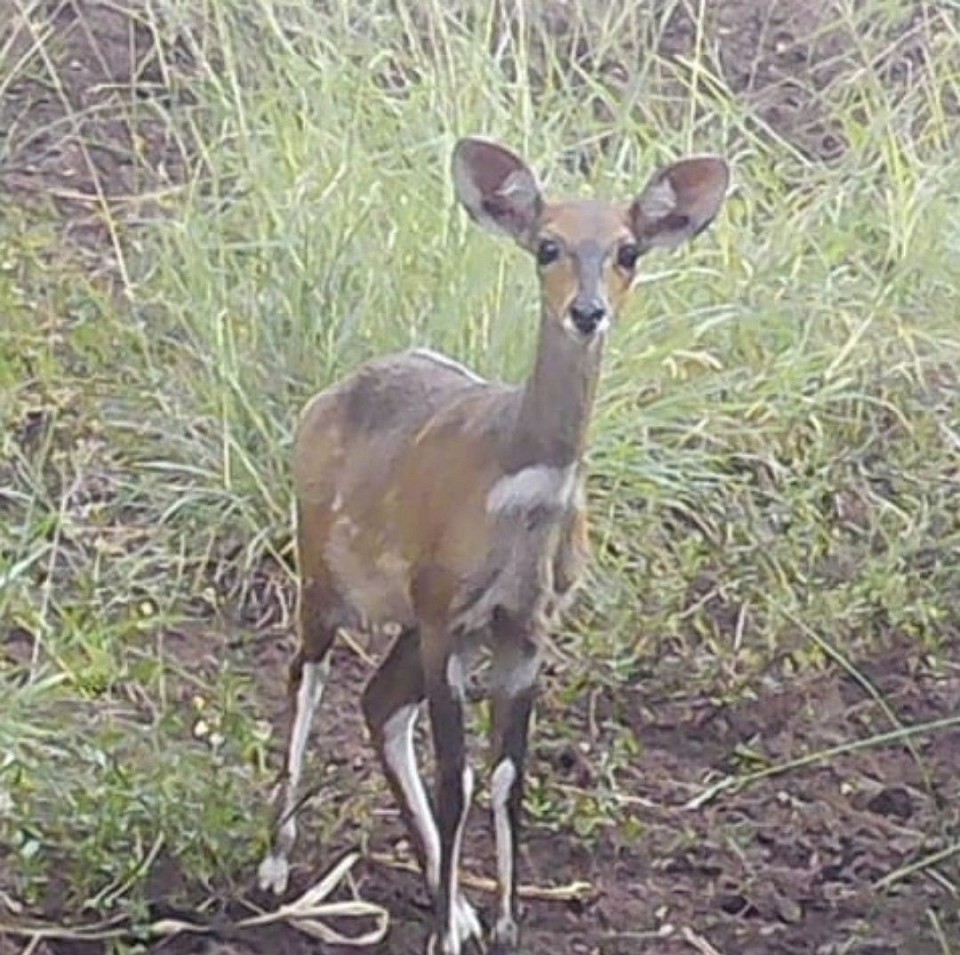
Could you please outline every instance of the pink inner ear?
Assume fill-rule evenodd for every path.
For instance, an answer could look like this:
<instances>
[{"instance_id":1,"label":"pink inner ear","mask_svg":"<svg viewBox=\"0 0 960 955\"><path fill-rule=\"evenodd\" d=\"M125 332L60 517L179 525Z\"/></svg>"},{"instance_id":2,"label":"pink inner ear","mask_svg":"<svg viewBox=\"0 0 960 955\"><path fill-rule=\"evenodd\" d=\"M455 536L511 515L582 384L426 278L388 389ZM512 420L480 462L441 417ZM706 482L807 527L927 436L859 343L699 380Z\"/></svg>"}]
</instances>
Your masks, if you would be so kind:
<instances>
[{"instance_id":1,"label":"pink inner ear","mask_svg":"<svg viewBox=\"0 0 960 955\"><path fill-rule=\"evenodd\" d=\"M508 197L498 196L497 194L483 198L482 207L485 214L497 223L499 227L518 237L526 233L532 226L531 217L523 207L519 207Z\"/></svg>"},{"instance_id":2,"label":"pink inner ear","mask_svg":"<svg viewBox=\"0 0 960 955\"><path fill-rule=\"evenodd\" d=\"M700 196L709 193L724 192L728 186L729 172L725 163L716 159L704 157L690 160L679 164L670 172L670 182L681 201L696 202Z\"/></svg>"},{"instance_id":3,"label":"pink inner ear","mask_svg":"<svg viewBox=\"0 0 960 955\"><path fill-rule=\"evenodd\" d=\"M519 159L501 147L492 144L473 142L466 145L464 157L476 186L483 196L491 196L495 194L510 175L523 167Z\"/></svg>"}]
</instances>

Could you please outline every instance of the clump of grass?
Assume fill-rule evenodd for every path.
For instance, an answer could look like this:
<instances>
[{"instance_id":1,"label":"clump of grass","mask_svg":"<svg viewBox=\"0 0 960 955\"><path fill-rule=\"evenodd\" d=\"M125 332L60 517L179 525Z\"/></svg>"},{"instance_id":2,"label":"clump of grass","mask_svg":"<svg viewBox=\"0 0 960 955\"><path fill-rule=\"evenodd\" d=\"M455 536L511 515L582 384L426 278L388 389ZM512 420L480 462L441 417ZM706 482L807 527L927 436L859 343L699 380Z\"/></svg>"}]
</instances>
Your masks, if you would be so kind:
<instances>
[{"instance_id":1,"label":"clump of grass","mask_svg":"<svg viewBox=\"0 0 960 955\"><path fill-rule=\"evenodd\" d=\"M960 188L953 148L960 37L931 29L921 80L905 88L878 79L875 64L904 8L891 1L847 24L861 39L839 81L819 93L841 125L850 150L831 166L808 161L725 85L703 21L691 60L647 55L675 7L649 18L638 9L601 15L575 4L560 27L539 7L507 27L479 3L325 5L264 0L257 4L168 5L162 18L144 8L159 39L175 34L191 59L193 107L168 119L196 149L195 178L163 195L164 215L133 232L123 251L123 295L72 270L49 278L50 235L39 221L7 226L0 280L3 445L0 547L0 617L22 647L0 673L14 705L1 714L1 837L18 894L39 899L56 868L71 872L73 901L97 908L136 900L148 855L161 839L201 882L238 871L256 842L263 737L256 705L236 690L241 661L226 653L197 689L228 728L217 748L196 734L189 679L157 649L161 636L204 607L210 629L223 629L231 595L215 590L227 562L240 580L267 557L286 567L289 541L288 444L296 410L307 394L366 357L418 342L450 351L487 374L516 379L530 363L536 290L523 255L474 233L453 205L446 169L452 141L467 131L496 135L524 149L555 189L630 197L655 163L693 148L728 152L736 164L737 191L720 222L688 253L656 259L611 344L591 453L596 563L578 615L560 645L587 662L577 684L633 679L666 649L684 660L682 679L732 696L787 655L793 667L825 665L817 633L851 656L905 634L931 652L947 643L960 580L952 554L960 541L953 394L960 351L950 276L960 274L960 218L949 200ZM573 819L586 836L617 820L615 765L588 799L533 799L544 824ZM588 61L567 56L585 36L593 52ZM612 748L622 762L634 752L626 737Z\"/></svg>"}]
</instances>

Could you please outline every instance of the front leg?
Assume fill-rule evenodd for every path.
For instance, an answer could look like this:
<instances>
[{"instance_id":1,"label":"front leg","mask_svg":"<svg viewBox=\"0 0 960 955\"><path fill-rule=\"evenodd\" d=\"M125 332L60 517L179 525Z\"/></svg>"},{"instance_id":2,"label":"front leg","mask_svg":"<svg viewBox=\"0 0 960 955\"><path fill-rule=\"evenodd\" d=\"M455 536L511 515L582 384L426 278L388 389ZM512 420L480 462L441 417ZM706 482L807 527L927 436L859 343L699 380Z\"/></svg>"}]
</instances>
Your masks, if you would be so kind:
<instances>
[{"instance_id":1,"label":"front leg","mask_svg":"<svg viewBox=\"0 0 960 955\"><path fill-rule=\"evenodd\" d=\"M528 735L540 662L541 640L527 635L520 635L502 642L495 648L491 684L492 699L493 769L491 785L491 800L494 818L498 890L498 915L493 929L490 955L504 955L518 951L519 934L517 910L518 852L521 834L521 817Z\"/></svg>"},{"instance_id":2,"label":"front leg","mask_svg":"<svg viewBox=\"0 0 960 955\"><path fill-rule=\"evenodd\" d=\"M589 556L589 539L582 485L578 491L577 505L564 520L552 569L552 580L553 598L548 608L548 617L552 618L558 613L563 611L571 601L580 582Z\"/></svg>"},{"instance_id":3,"label":"front leg","mask_svg":"<svg viewBox=\"0 0 960 955\"><path fill-rule=\"evenodd\" d=\"M479 929L469 907L462 906L459 884L459 866L462 837L473 792L473 773L465 760L464 721L465 679L464 664L460 654L453 652L434 652L425 645L424 662L429 713L436 759L437 820L440 848L438 879L434 898L435 910L435 929L428 943L428 955L460 955L462 940ZM474 920L472 925L462 925L465 916Z\"/></svg>"}]
</instances>

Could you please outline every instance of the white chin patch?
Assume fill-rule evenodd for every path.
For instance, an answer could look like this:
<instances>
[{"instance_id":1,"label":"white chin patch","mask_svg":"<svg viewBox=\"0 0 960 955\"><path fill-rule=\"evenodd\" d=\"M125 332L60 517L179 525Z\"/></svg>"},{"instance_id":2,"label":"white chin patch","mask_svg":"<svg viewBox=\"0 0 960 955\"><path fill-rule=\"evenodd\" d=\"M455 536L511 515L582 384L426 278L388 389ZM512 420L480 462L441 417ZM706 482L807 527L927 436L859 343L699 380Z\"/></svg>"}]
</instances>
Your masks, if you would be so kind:
<instances>
[{"instance_id":1,"label":"white chin patch","mask_svg":"<svg viewBox=\"0 0 960 955\"><path fill-rule=\"evenodd\" d=\"M586 334L579 330L570 318L564 318L562 323L565 332L575 341L585 346L589 347L604 338L609 330L611 324L609 317L604 317L592 332Z\"/></svg>"}]
</instances>

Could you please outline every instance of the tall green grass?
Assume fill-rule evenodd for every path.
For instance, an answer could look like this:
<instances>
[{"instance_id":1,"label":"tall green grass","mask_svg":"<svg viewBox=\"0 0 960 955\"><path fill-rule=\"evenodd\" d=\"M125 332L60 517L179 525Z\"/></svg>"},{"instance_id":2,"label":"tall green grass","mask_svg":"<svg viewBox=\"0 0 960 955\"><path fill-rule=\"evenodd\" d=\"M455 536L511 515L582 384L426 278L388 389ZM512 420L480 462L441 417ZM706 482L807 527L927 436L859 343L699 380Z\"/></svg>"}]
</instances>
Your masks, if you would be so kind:
<instances>
[{"instance_id":1,"label":"tall green grass","mask_svg":"<svg viewBox=\"0 0 960 955\"><path fill-rule=\"evenodd\" d=\"M144 8L160 39L179 36L189 72L170 56L168 71L177 94L167 120L197 156L195 177L163 196L163 216L127 234L121 290L45 268L52 242L41 221L6 221L0 277L0 380L5 384L0 616L29 652L0 676L15 703L0 718L10 757L0 765L0 838L19 893L37 898L58 861L70 860L75 900L103 904L105 885L137 885L140 862L161 836L197 876L234 874L258 836L263 730L240 655L192 675L162 648L162 635L204 607L220 629L236 627L220 579L246 580L265 557L284 557L290 537L289 441L296 414L305 397L366 358L415 343L436 346L492 376L518 381L531 362L537 298L532 267L521 252L476 231L454 205L447 167L455 137L471 132L497 137L523 151L555 192L630 197L658 165L687 151L723 151L735 164L736 190L714 228L686 252L649 257L646 276L611 340L590 453L596 560L576 618L561 639L595 680L628 679L666 650L684 655L687 678L733 694L778 661L819 667L826 659L811 631L852 657L904 635L931 651L955 634L949 610L960 596L957 377L956 278L960 273L960 170L955 161L960 38L942 22L927 24L928 61L912 83L884 83L875 67L912 5L889 0L843 14L859 37L840 80L821 93L824 108L838 117L850 150L830 165L808 159L724 83L704 10L690 59L669 59L652 53L677 4L596 14L574 5L557 41L546 8L532 7L507 29L482 3L311 4L303 0L226 1ZM210 743L195 736L196 705L230 728L209 774ZM578 39L592 52L588 63L569 60ZM30 411L47 425L26 438Z\"/></svg>"}]
</instances>

